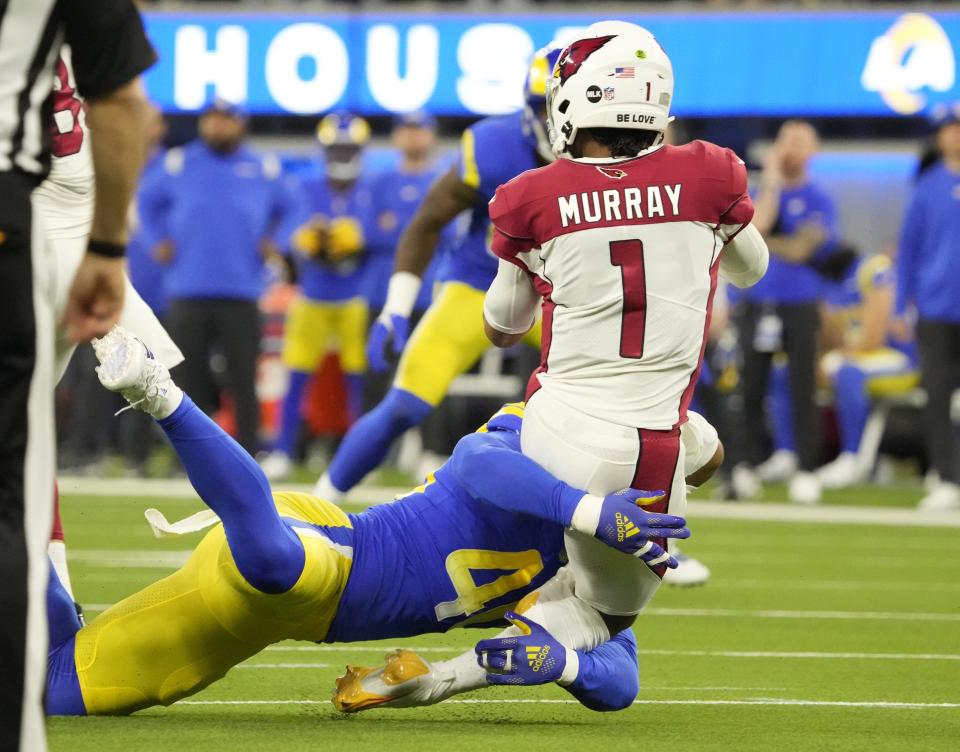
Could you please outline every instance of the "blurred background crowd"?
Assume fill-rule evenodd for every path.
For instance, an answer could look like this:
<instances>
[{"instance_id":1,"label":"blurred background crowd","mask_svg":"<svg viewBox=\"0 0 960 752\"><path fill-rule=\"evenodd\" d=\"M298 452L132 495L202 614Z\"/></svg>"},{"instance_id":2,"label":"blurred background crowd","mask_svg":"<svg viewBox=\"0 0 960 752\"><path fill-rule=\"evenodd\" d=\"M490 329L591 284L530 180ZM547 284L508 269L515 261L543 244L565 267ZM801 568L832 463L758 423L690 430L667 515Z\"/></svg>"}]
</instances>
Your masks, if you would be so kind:
<instances>
[{"instance_id":1,"label":"blurred background crowd","mask_svg":"<svg viewBox=\"0 0 960 752\"><path fill-rule=\"evenodd\" d=\"M712 493L729 500L756 498L766 485L780 484L794 503L817 503L824 489L900 483L910 501L930 510L960 508L956 423L960 416L960 132L951 31L960 28L960 12L918 14L904 4L884 17L868 57L851 63L869 90L872 76L903 77L875 108L759 102L756 107L679 104L687 82L677 66L678 116L669 137L677 145L699 137L734 149L749 165L758 226L771 250L770 271L758 286L745 292L723 287L717 294L705 364L694 407L718 427L728 458ZM340 102L316 114L247 102L213 75L193 109L159 94L151 131L152 151L131 216L130 278L182 348L187 360L172 375L276 477L312 481L321 473L349 426L379 402L390 388L392 363L368 358L367 333L384 304L399 239L433 182L457 162L463 130L484 114L425 104L408 109ZM108 419L121 405L95 382L92 351L79 353L57 395L63 471L163 476L174 468L148 420L133 411ZM408 478L419 477L437 466L459 436L474 429L503 402L519 398L539 355L523 344L509 352L489 351L454 385L437 412L397 442L387 463ZM208 26L267 9L322 24L326 13L413 13L429 20L448 12L570 14L572 3L526 1L269 3L237 0L211 12L210 3L147 3L147 19L189 25L199 5ZM467 221L460 217L444 229L414 309L413 322L430 306L434 280L443 280ZM738 6L773 18L787 7L815 23L818 3L717 2L675 4L671 10L707 24L717 17L702 6ZM852 52L842 45L810 53L813 60L783 56L789 65L811 66L828 79ZM658 28L645 3L619 3L604 13ZM874 51L888 37L901 47L888 71L870 75ZM944 38L949 49L950 81L943 80ZM917 41L903 41L904 28L918 28ZM731 53L730 66L743 67L742 55Z\"/></svg>"}]
</instances>

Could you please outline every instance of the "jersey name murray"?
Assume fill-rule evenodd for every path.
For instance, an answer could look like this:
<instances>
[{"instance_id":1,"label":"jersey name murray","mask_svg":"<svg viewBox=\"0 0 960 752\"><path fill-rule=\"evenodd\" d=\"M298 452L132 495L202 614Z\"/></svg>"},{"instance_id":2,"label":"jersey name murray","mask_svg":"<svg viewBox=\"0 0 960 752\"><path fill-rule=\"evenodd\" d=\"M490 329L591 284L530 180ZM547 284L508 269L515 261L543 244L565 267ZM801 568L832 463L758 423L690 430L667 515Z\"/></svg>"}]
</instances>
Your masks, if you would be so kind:
<instances>
[{"instance_id":1,"label":"jersey name murray","mask_svg":"<svg viewBox=\"0 0 960 752\"><path fill-rule=\"evenodd\" d=\"M562 228L594 223L673 217L679 217L681 213L680 202L682 184L677 183L670 185L652 185L645 187L629 187L577 193L557 197L560 221Z\"/></svg>"}]
</instances>

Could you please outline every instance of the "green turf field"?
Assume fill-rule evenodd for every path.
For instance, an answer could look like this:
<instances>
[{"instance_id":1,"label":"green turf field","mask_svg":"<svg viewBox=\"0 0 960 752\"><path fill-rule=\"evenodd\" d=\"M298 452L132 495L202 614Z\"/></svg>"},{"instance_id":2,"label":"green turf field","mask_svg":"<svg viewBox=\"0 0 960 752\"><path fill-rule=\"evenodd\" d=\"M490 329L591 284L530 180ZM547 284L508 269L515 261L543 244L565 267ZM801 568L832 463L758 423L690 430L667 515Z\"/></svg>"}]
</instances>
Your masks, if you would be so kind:
<instances>
[{"instance_id":1,"label":"green turf field","mask_svg":"<svg viewBox=\"0 0 960 752\"><path fill-rule=\"evenodd\" d=\"M960 529L692 518L694 537L685 549L710 565L715 576L705 588L662 590L638 623L642 690L634 708L615 714L597 714L579 707L558 687L486 690L463 696L459 702L423 710L379 711L354 717L340 717L327 702L334 679L346 663L377 663L388 644L328 646L289 643L276 646L230 672L224 680L176 707L144 711L128 718L53 719L49 725L51 750L183 750L374 750L378 752L511 749L522 750L957 750L960 736ZM155 541L142 517L143 508L156 505L172 519L200 509L199 503L182 500L97 499L66 495L62 504L76 592L92 618L96 611L169 571L196 537ZM416 646L429 658L451 657L485 634L474 630L391 642Z\"/></svg>"}]
</instances>

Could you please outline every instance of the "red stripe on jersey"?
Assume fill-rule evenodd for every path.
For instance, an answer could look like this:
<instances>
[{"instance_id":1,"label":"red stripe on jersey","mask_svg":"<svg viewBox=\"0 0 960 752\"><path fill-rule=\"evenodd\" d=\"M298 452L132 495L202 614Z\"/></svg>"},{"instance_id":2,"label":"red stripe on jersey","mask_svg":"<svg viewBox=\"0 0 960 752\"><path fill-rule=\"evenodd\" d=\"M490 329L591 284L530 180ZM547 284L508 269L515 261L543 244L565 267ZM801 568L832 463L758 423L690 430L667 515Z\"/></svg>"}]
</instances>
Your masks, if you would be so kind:
<instances>
[{"instance_id":1,"label":"red stripe on jersey","mask_svg":"<svg viewBox=\"0 0 960 752\"><path fill-rule=\"evenodd\" d=\"M610 243L611 264L620 268L623 292L623 304L621 320L620 356L624 358L642 359L645 337L647 301L646 296L646 281L643 243L639 240L623 240Z\"/></svg>"},{"instance_id":2,"label":"red stripe on jersey","mask_svg":"<svg viewBox=\"0 0 960 752\"><path fill-rule=\"evenodd\" d=\"M59 493L57 481L54 479L53 518L53 525L50 539L54 541L64 541L64 536L59 507Z\"/></svg>"},{"instance_id":3,"label":"red stripe on jersey","mask_svg":"<svg viewBox=\"0 0 960 752\"><path fill-rule=\"evenodd\" d=\"M549 355L552 338L552 327L555 305L551 297L553 290L551 283L536 275L531 275L535 289L543 297L541 327L541 357L540 364L534 371L528 381L525 399L529 400L541 386L538 377L540 373L547 372Z\"/></svg>"},{"instance_id":4,"label":"red stripe on jersey","mask_svg":"<svg viewBox=\"0 0 960 752\"><path fill-rule=\"evenodd\" d=\"M701 347L697 365L691 376L687 386L682 394L678 417L677 427L681 425L687 421L687 411L692 400L702 367L704 355L708 339L713 310L713 305L717 286L718 272L720 260L720 254L710 270L711 285L707 303L704 329Z\"/></svg>"},{"instance_id":5,"label":"red stripe on jersey","mask_svg":"<svg viewBox=\"0 0 960 752\"><path fill-rule=\"evenodd\" d=\"M642 506L646 512L669 514L669 510L673 481L681 450L680 429L676 427L665 431L638 429L639 453L631 488L643 490L662 490L665 494L664 498L654 504ZM665 564L651 568L661 579L666 569ZM654 538L654 542L666 548L666 538Z\"/></svg>"}]
</instances>

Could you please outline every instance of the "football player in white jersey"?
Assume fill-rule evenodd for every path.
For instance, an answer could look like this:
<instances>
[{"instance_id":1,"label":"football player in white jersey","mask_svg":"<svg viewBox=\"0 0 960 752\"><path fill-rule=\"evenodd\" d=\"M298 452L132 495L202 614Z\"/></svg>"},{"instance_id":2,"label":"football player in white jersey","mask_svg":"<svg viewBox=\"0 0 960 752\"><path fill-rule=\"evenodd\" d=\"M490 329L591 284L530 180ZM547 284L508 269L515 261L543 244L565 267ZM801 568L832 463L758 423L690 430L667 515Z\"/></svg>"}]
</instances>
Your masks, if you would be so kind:
<instances>
[{"instance_id":1,"label":"football player in white jersey","mask_svg":"<svg viewBox=\"0 0 960 752\"><path fill-rule=\"evenodd\" d=\"M551 146L561 159L549 166L526 172L501 187L489 207L495 230L493 250L501 259L499 272L485 299L486 333L496 345L510 346L533 324L542 299L544 337L541 364L530 381L522 438L523 451L557 476L596 495L581 502L566 541L577 596L598 611L612 632L627 627L658 589L664 568L598 545L593 536L599 526L631 524L603 498L620 488L662 489L663 498L643 507L649 512L685 513L684 455L679 434L698 377L718 273L740 287L754 284L765 272L769 253L759 233L749 224L753 214L744 163L731 151L699 140L680 147L664 146L674 82L670 60L651 33L633 24L611 21L593 25L563 50L547 88Z\"/></svg>"},{"instance_id":2,"label":"football player in white jersey","mask_svg":"<svg viewBox=\"0 0 960 752\"><path fill-rule=\"evenodd\" d=\"M85 125L84 104L75 88L68 47L63 47L54 78L52 136L52 162L50 174L32 193L32 203L47 239L45 246L50 257L50 277L54 285L55 314L58 322L56 349L57 380L61 379L77 346L68 339L63 319L73 278L86 250L94 208L94 172L88 132ZM183 361L183 356L154 314L127 279L120 324L147 344L161 362L169 369ZM62 582L70 589L62 540L51 541L49 552Z\"/></svg>"}]
</instances>

